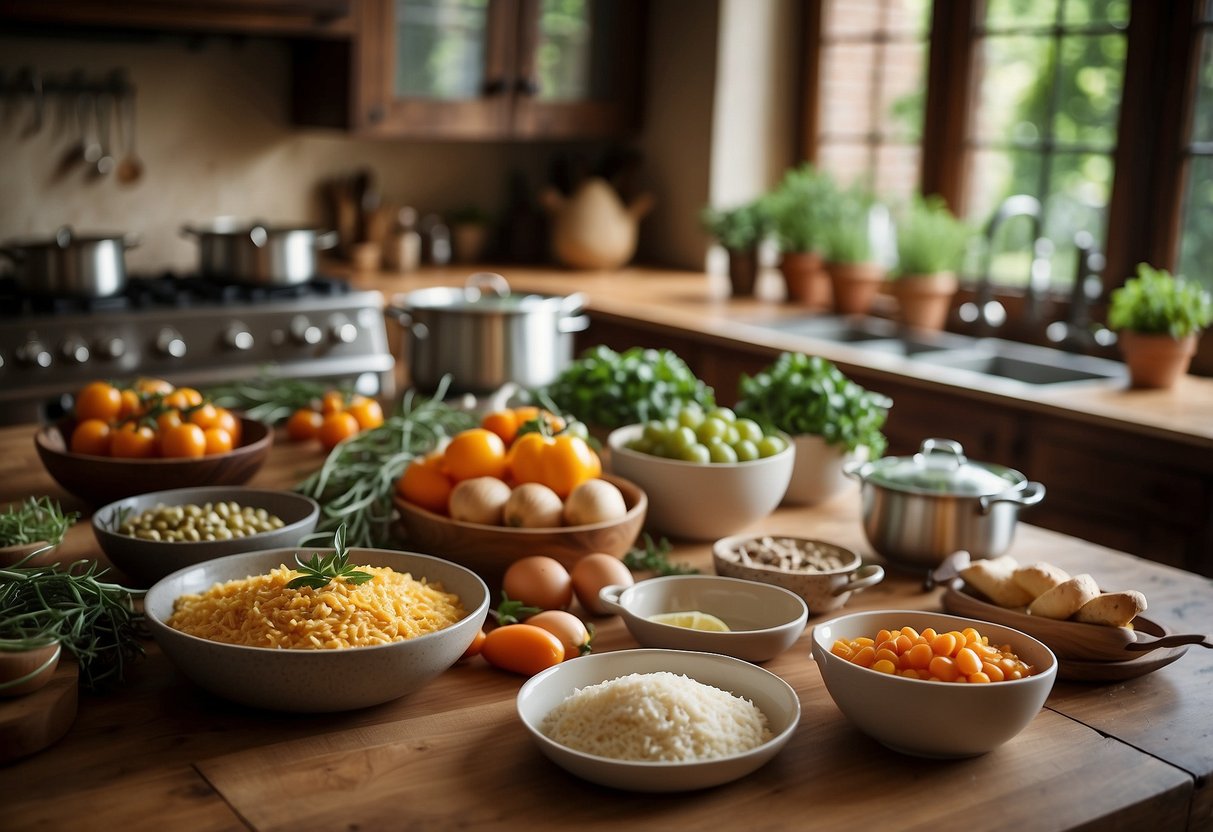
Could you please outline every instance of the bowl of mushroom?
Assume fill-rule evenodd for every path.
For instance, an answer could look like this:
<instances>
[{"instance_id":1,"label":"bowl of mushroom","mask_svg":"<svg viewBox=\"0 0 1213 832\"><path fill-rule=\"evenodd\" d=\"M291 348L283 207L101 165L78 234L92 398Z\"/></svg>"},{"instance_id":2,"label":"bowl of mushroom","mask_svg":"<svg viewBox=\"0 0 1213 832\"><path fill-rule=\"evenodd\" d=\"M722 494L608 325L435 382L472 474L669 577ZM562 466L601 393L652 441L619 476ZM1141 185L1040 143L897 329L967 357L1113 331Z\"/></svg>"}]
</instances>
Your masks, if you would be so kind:
<instances>
[{"instance_id":1,"label":"bowl of mushroom","mask_svg":"<svg viewBox=\"0 0 1213 832\"><path fill-rule=\"evenodd\" d=\"M713 546L714 571L719 575L773 584L798 594L807 603L811 615L832 611L844 606L852 593L879 583L884 577L884 568L875 564L863 564L859 554L832 543L800 537L739 535L719 539Z\"/></svg>"}]
</instances>

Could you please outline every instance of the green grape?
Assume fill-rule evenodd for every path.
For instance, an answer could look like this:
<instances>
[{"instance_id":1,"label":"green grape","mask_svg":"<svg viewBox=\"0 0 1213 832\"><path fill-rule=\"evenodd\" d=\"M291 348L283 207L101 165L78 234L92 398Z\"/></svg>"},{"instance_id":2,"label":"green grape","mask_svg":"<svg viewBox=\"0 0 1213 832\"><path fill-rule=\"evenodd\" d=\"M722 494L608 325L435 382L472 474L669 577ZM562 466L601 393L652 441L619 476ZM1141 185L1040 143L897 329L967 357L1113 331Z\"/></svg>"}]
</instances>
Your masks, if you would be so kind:
<instances>
[{"instance_id":1,"label":"green grape","mask_svg":"<svg viewBox=\"0 0 1213 832\"><path fill-rule=\"evenodd\" d=\"M731 446L735 446L742 438L740 431L734 424L727 424L726 432L723 438L724 442Z\"/></svg>"},{"instance_id":2,"label":"green grape","mask_svg":"<svg viewBox=\"0 0 1213 832\"><path fill-rule=\"evenodd\" d=\"M743 439L732 446L739 461L751 461L759 458L759 453L757 445L754 441L747 439Z\"/></svg>"},{"instance_id":3,"label":"green grape","mask_svg":"<svg viewBox=\"0 0 1213 832\"><path fill-rule=\"evenodd\" d=\"M786 448L786 443L781 437L773 435L765 436L756 443L759 456L763 458L774 456Z\"/></svg>"},{"instance_id":4,"label":"green grape","mask_svg":"<svg viewBox=\"0 0 1213 832\"><path fill-rule=\"evenodd\" d=\"M696 443L686 447L681 450L678 458L684 461L705 464L711 461L709 449L703 444Z\"/></svg>"},{"instance_id":5,"label":"green grape","mask_svg":"<svg viewBox=\"0 0 1213 832\"><path fill-rule=\"evenodd\" d=\"M764 433L760 425L753 420L746 418L740 418L734 423L739 432L742 440L749 440L756 443L763 438Z\"/></svg>"},{"instance_id":6,"label":"green grape","mask_svg":"<svg viewBox=\"0 0 1213 832\"><path fill-rule=\"evenodd\" d=\"M703 422L705 417L703 411L697 407L687 407L680 411L677 418L679 424L683 426L695 429Z\"/></svg>"},{"instance_id":7,"label":"green grape","mask_svg":"<svg viewBox=\"0 0 1213 832\"><path fill-rule=\"evenodd\" d=\"M719 419L727 423L731 423L735 422L737 418L735 413L732 409L725 407L718 407L710 410L707 417Z\"/></svg>"},{"instance_id":8,"label":"green grape","mask_svg":"<svg viewBox=\"0 0 1213 832\"><path fill-rule=\"evenodd\" d=\"M732 447L719 440L718 441L709 443L707 447L710 455L710 461L714 463L734 463L738 462L738 454Z\"/></svg>"},{"instance_id":9,"label":"green grape","mask_svg":"<svg viewBox=\"0 0 1213 832\"><path fill-rule=\"evenodd\" d=\"M696 435L699 441L706 444L713 439L723 439L729 427L725 421L714 417L708 417L703 420L696 430Z\"/></svg>"}]
</instances>

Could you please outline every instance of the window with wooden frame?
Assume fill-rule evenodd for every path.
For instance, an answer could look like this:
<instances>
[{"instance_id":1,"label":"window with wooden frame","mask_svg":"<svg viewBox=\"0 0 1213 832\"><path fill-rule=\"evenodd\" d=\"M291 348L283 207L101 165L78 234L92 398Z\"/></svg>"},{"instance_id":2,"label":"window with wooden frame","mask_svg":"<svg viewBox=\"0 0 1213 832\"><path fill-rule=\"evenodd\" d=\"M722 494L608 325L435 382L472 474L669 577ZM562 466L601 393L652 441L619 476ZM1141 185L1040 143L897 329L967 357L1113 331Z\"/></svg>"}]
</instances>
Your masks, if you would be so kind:
<instances>
[{"instance_id":1,"label":"window with wooden frame","mask_svg":"<svg viewBox=\"0 0 1213 832\"><path fill-rule=\"evenodd\" d=\"M902 193L882 172L880 152L898 140L914 135L918 160L913 183L924 194L940 193L956 213L984 231L1005 197L1024 192L1041 202L1039 222L1009 220L995 229L989 256L975 258L966 277L970 286L987 270L1014 318L1028 278L1034 236L1051 243L1045 292L1058 309L1067 301L1076 269L1075 235L1085 231L1105 253L1101 295L1123 282L1143 260L1213 284L1213 0L1149 3L1124 0L937 0L925 5L917 0L808 0L806 27L805 103L801 137L803 157L843 179L866 176L881 196L895 201ZM928 55L921 77L921 131L899 129L890 114L911 112L907 91L890 87L889 59L875 48L907 38L888 22L921 15L930 22L923 30ZM850 43L869 43L867 91L883 83L882 97L871 93L865 101L884 101L883 123L863 119L855 103L859 94L843 95L837 50Z\"/></svg>"}]
</instances>

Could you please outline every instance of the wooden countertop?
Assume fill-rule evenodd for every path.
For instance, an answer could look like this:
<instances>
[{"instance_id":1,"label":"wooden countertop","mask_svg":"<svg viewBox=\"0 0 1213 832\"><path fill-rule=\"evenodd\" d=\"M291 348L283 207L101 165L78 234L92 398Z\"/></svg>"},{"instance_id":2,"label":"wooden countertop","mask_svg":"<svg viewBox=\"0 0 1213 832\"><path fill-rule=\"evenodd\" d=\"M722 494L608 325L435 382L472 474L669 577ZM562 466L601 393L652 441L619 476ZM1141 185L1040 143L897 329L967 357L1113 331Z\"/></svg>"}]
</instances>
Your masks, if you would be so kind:
<instances>
[{"instance_id":1,"label":"wooden countertop","mask_svg":"<svg viewBox=\"0 0 1213 832\"><path fill-rule=\"evenodd\" d=\"M192 685L151 645L123 688L105 696L82 694L75 724L57 745L0 769L0 828L212 829L567 828L763 829L820 828L932 829L1013 828L1048 830L1091 828L1211 829L1213 819L1213 651L1194 648L1173 664L1139 679L1103 684L1058 683L1045 708L1021 735L984 757L958 761L923 761L891 752L853 729L829 698L809 653L808 631L791 650L764 665L795 687L803 705L802 723L788 746L770 764L740 781L701 793L647 796L602 789L565 773L538 752L514 714L514 698L523 680L474 660L458 665L409 697L355 713L307 716L254 711L213 697ZM1208 630L1213 618L1213 582L1021 523L1011 554L1026 562L1045 558L1073 572L1092 571L1106 587L1138 588L1148 595L1151 617L1178 631ZM870 553L860 530L858 490L849 490L822 507L780 510L754 529L817 536ZM34 450L32 426L0 429L0 503L44 493L77 507L45 474ZM885 582L853 597L847 608L939 609L939 591L922 592L919 575L891 571ZM252 485L289 488L321 462L320 452L279 443ZM619 619L596 618L598 652L636 647ZM71 528L63 557L101 557L86 520ZM672 558L712 571L708 545L678 545ZM956 715L980 730L981 715Z\"/></svg>"},{"instance_id":2,"label":"wooden countertop","mask_svg":"<svg viewBox=\"0 0 1213 832\"><path fill-rule=\"evenodd\" d=\"M1086 385L1030 386L926 365L900 356L856 349L840 343L780 332L761 324L812 313L807 308L783 303L769 281L760 283L756 298L731 299L725 279L696 272L634 268L613 272L581 272L550 268L494 266L426 268L407 275L344 271L359 287L379 290L389 299L417 288L436 285L461 285L470 273L480 270L500 271L517 288L552 294L585 293L588 307L595 315L690 334L703 340L733 347L761 347L773 350L808 351L834 361L845 372L857 368L928 389L946 389L979 399L1009 402L1021 409L1041 413L1057 412L1094 425L1108 425L1193 446L1209 456L1209 469L1213 471L1213 379L1188 375L1170 390L1135 390L1122 383Z\"/></svg>"}]
</instances>

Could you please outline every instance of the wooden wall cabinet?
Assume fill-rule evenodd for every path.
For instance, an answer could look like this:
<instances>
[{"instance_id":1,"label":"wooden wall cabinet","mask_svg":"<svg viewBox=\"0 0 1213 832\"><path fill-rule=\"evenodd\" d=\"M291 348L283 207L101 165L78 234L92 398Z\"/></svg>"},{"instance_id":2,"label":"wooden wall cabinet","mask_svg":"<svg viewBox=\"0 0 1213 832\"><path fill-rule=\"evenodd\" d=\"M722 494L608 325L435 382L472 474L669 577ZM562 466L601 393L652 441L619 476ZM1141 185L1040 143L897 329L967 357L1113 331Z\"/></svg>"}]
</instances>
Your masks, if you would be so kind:
<instances>
[{"instance_id":1,"label":"wooden wall cabinet","mask_svg":"<svg viewBox=\"0 0 1213 832\"><path fill-rule=\"evenodd\" d=\"M568 139L621 137L639 125L640 76L644 15L643 0L588 0L582 5L549 0L360 0L355 10L355 37L343 57L339 45L307 44L296 53L294 117L298 123L345 127L366 136L483 140ZM349 65L339 89L332 76L344 58Z\"/></svg>"},{"instance_id":2,"label":"wooden wall cabinet","mask_svg":"<svg viewBox=\"0 0 1213 832\"><path fill-rule=\"evenodd\" d=\"M44 27L148 30L181 33L224 34L334 38L348 37L353 31L352 9L355 0L123 0L119 3L106 0L0 0L0 21Z\"/></svg>"}]
</instances>

